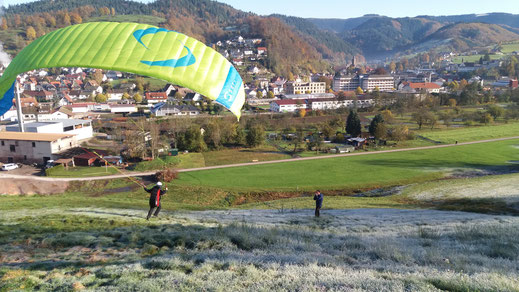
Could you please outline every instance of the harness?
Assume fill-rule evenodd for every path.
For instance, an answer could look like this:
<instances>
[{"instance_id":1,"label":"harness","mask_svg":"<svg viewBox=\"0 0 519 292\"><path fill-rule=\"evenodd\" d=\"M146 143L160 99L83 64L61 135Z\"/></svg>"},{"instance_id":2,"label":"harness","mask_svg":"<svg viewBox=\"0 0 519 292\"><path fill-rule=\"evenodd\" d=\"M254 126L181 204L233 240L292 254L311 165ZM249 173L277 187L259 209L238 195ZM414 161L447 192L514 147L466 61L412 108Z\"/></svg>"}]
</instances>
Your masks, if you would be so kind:
<instances>
[{"instance_id":1,"label":"harness","mask_svg":"<svg viewBox=\"0 0 519 292\"><path fill-rule=\"evenodd\" d=\"M156 195L156 201L155 203L157 203L154 205L159 206L160 202L160 197L161 189L159 188Z\"/></svg>"}]
</instances>

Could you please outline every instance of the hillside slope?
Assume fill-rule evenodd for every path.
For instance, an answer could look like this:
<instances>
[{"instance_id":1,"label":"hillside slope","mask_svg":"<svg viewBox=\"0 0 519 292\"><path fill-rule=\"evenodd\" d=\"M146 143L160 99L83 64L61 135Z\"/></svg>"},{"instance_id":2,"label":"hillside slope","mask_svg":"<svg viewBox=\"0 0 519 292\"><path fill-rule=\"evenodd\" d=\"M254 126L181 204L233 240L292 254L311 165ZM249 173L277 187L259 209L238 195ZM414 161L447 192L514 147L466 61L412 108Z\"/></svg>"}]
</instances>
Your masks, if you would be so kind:
<instances>
[{"instance_id":1,"label":"hillside slope","mask_svg":"<svg viewBox=\"0 0 519 292\"><path fill-rule=\"evenodd\" d=\"M468 50L471 48L476 47L485 46L506 41L515 40L519 39L519 35L498 25L482 23L459 23L457 24L448 25L443 27L433 34L426 38L426 41L435 40L449 40L449 47L455 50L460 51Z\"/></svg>"}]
</instances>

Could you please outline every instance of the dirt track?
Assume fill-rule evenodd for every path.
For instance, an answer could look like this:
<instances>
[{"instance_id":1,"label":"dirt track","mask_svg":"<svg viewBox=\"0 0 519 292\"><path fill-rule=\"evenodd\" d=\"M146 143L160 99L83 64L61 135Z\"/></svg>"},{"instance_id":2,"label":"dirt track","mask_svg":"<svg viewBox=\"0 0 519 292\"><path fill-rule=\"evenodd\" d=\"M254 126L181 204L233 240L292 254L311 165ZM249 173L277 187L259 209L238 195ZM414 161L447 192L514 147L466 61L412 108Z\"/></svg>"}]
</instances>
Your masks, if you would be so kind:
<instances>
[{"instance_id":1,"label":"dirt track","mask_svg":"<svg viewBox=\"0 0 519 292\"><path fill-rule=\"evenodd\" d=\"M28 179L4 179L0 178L0 194L17 195L49 194L64 193L67 189L70 183L62 181L49 181L43 182L34 180L30 178Z\"/></svg>"}]
</instances>

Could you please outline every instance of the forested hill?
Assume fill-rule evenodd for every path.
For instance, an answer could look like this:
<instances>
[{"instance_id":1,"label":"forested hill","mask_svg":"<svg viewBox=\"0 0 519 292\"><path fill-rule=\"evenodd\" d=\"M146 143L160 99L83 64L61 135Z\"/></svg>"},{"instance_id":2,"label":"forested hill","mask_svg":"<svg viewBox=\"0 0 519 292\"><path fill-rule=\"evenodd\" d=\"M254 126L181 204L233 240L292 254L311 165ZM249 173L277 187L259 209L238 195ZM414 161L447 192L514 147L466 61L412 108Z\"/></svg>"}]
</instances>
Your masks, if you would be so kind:
<instances>
[{"instance_id":1,"label":"forested hill","mask_svg":"<svg viewBox=\"0 0 519 292\"><path fill-rule=\"evenodd\" d=\"M264 39L269 52L266 67L278 74L288 75L311 71L323 71L331 66L322 59L334 59L334 62L344 62L352 57L349 51L340 50L341 45L354 53L354 49L339 38L329 35L332 40L323 44L323 37L315 39L319 34L311 31L307 33L299 31L276 18L258 16L235 9L228 5L210 0L159 0L146 4L132 1L116 0L41 0L36 2L11 6L5 10L0 33L0 38L7 52L14 55L34 39L49 32L68 25L91 21L126 21L147 23L182 32L206 43L211 43L233 37L239 34L245 37L258 37ZM336 46L331 50L328 46ZM333 44L338 41L340 45Z\"/></svg>"},{"instance_id":2,"label":"forested hill","mask_svg":"<svg viewBox=\"0 0 519 292\"><path fill-rule=\"evenodd\" d=\"M357 48L343 40L340 36L332 32L318 28L313 22L303 18L275 14L270 16L280 19L287 24L295 29L301 37L318 50L318 52L322 54L324 58L331 59L337 64L341 62L348 61L355 55L360 55L361 51Z\"/></svg>"}]
</instances>

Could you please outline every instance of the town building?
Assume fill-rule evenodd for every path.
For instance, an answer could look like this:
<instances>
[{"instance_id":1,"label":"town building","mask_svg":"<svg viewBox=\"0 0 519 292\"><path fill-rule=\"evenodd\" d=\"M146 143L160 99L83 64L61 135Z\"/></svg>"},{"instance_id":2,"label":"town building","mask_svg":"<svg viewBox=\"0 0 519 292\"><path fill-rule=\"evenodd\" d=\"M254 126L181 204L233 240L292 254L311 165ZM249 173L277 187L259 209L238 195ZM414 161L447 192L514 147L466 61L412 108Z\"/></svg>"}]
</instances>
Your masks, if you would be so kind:
<instances>
[{"instance_id":1,"label":"town building","mask_svg":"<svg viewBox=\"0 0 519 292\"><path fill-rule=\"evenodd\" d=\"M332 88L335 92L342 91L353 91L360 87L359 79L357 75L347 75L345 76L340 76L336 77L333 79Z\"/></svg>"},{"instance_id":2,"label":"town building","mask_svg":"<svg viewBox=\"0 0 519 292\"><path fill-rule=\"evenodd\" d=\"M395 89L394 78L393 76L389 75L362 75L361 82L361 88L365 91L372 91L377 89L380 91L391 91Z\"/></svg>"},{"instance_id":3,"label":"town building","mask_svg":"<svg viewBox=\"0 0 519 292\"><path fill-rule=\"evenodd\" d=\"M327 110L338 109L342 107L346 108L349 107L353 107L355 104L355 100L350 99L346 100L330 99L317 99L313 100L308 100L309 108L312 110Z\"/></svg>"},{"instance_id":4,"label":"town building","mask_svg":"<svg viewBox=\"0 0 519 292\"><path fill-rule=\"evenodd\" d=\"M25 131L35 133L45 133L60 134L75 135L77 141L79 141L93 137L93 130L91 120L71 119L66 119L64 120L56 120L44 122L36 122L28 123L24 124ZM20 127L16 124L6 126L6 131L11 132L18 132Z\"/></svg>"},{"instance_id":5,"label":"town building","mask_svg":"<svg viewBox=\"0 0 519 292\"><path fill-rule=\"evenodd\" d=\"M337 92L340 91L353 91L360 87L364 91L372 91L377 89L380 91L390 91L394 90L395 86L394 81L394 77L390 75L376 75L364 74L362 75L354 75L338 76L334 78L332 85L332 89Z\"/></svg>"},{"instance_id":6,"label":"town building","mask_svg":"<svg viewBox=\"0 0 519 292\"><path fill-rule=\"evenodd\" d=\"M8 163L18 162L29 163L45 163L49 160L54 160L59 158L59 153L74 147L79 146L74 134L57 134L43 133L21 132L0 132L0 161Z\"/></svg>"},{"instance_id":7,"label":"town building","mask_svg":"<svg viewBox=\"0 0 519 292\"><path fill-rule=\"evenodd\" d=\"M199 109L193 106L189 105L174 105L164 104L164 105L156 107L154 110L154 114L158 117L171 116L196 116L200 114L200 113Z\"/></svg>"},{"instance_id":8,"label":"town building","mask_svg":"<svg viewBox=\"0 0 519 292\"><path fill-rule=\"evenodd\" d=\"M296 82L288 82L286 85L287 89L287 91L286 89L287 94L306 94L325 93L326 91L326 83L324 82L310 82L306 83Z\"/></svg>"},{"instance_id":9,"label":"town building","mask_svg":"<svg viewBox=\"0 0 519 292\"><path fill-rule=\"evenodd\" d=\"M134 113L138 111L136 105L132 104L113 104L115 105L110 105L110 112L113 113L121 113L125 114L130 113Z\"/></svg>"},{"instance_id":10,"label":"town building","mask_svg":"<svg viewBox=\"0 0 519 292\"><path fill-rule=\"evenodd\" d=\"M435 83L429 82L422 82L418 83L410 82L404 82L400 84L398 89L401 91L412 93L418 92L435 93L440 93L441 87L441 86Z\"/></svg>"},{"instance_id":11,"label":"town building","mask_svg":"<svg viewBox=\"0 0 519 292\"><path fill-rule=\"evenodd\" d=\"M148 104L154 104L162 102L166 102L168 100L168 96L166 92L146 92L145 95L146 101L147 99Z\"/></svg>"},{"instance_id":12,"label":"town building","mask_svg":"<svg viewBox=\"0 0 519 292\"><path fill-rule=\"evenodd\" d=\"M305 109L307 109L308 104L307 104L306 100L282 99L284 100L278 100L270 103L270 111L275 112L294 112L298 110Z\"/></svg>"}]
</instances>

